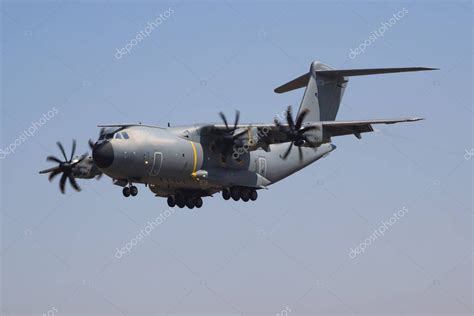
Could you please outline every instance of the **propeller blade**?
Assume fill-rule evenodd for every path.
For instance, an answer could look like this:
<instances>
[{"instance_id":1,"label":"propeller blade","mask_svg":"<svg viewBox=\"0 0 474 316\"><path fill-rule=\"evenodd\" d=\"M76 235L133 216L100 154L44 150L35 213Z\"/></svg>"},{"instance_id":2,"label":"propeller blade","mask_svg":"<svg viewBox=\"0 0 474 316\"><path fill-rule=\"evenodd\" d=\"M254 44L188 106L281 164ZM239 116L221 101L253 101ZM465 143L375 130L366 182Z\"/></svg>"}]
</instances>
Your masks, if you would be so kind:
<instances>
[{"instance_id":1,"label":"propeller blade","mask_svg":"<svg viewBox=\"0 0 474 316\"><path fill-rule=\"evenodd\" d=\"M75 178L71 175L68 176L69 180L69 181L72 186L75 190L79 192L80 190L81 192L81 190L76 181L75 182Z\"/></svg>"},{"instance_id":2,"label":"propeller blade","mask_svg":"<svg viewBox=\"0 0 474 316\"><path fill-rule=\"evenodd\" d=\"M287 150L283 156L284 157L282 157L285 161L289 155L291 151L293 146L293 142L291 142L291 143Z\"/></svg>"},{"instance_id":3,"label":"propeller blade","mask_svg":"<svg viewBox=\"0 0 474 316\"><path fill-rule=\"evenodd\" d=\"M72 161L73 158L75 153L76 147L76 141L77 140L73 139L72 148L71 155L69 161Z\"/></svg>"},{"instance_id":4,"label":"propeller blade","mask_svg":"<svg viewBox=\"0 0 474 316\"><path fill-rule=\"evenodd\" d=\"M39 170L39 174L43 174L51 172L56 170L57 168L58 170L58 167L54 167L52 168L47 169L40 171Z\"/></svg>"},{"instance_id":5,"label":"propeller blade","mask_svg":"<svg viewBox=\"0 0 474 316\"><path fill-rule=\"evenodd\" d=\"M302 162L303 160L303 152L301 147L299 145L298 147L299 157L299 161Z\"/></svg>"},{"instance_id":6,"label":"propeller blade","mask_svg":"<svg viewBox=\"0 0 474 316\"><path fill-rule=\"evenodd\" d=\"M49 156L45 159L48 161L55 162L59 164L63 162L54 156Z\"/></svg>"},{"instance_id":7,"label":"propeller blade","mask_svg":"<svg viewBox=\"0 0 474 316\"><path fill-rule=\"evenodd\" d=\"M229 130L229 128L227 120L223 112L219 112L219 115L224 122L225 125L227 130Z\"/></svg>"},{"instance_id":8,"label":"propeller blade","mask_svg":"<svg viewBox=\"0 0 474 316\"><path fill-rule=\"evenodd\" d=\"M59 169L55 169L57 170L52 171L49 176L48 179L51 182L57 175L61 173L61 170Z\"/></svg>"},{"instance_id":9,"label":"propeller blade","mask_svg":"<svg viewBox=\"0 0 474 316\"><path fill-rule=\"evenodd\" d=\"M102 178L103 173L101 173L95 177L97 178L95 179L100 180L101 176Z\"/></svg>"},{"instance_id":10,"label":"propeller blade","mask_svg":"<svg viewBox=\"0 0 474 316\"><path fill-rule=\"evenodd\" d=\"M63 173L61 178L60 181L60 189L63 194L65 193L65 183L68 177L67 174Z\"/></svg>"},{"instance_id":11,"label":"propeller blade","mask_svg":"<svg viewBox=\"0 0 474 316\"><path fill-rule=\"evenodd\" d=\"M57 144L60 149L61 153L62 153L65 160L66 161L68 160L64 149L61 143L58 141Z\"/></svg>"},{"instance_id":12,"label":"propeller blade","mask_svg":"<svg viewBox=\"0 0 474 316\"><path fill-rule=\"evenodd\" d=\"M237 110L236 113L234 124L234 126L232 132L234 132L237 128L238 122L239 124L240 115L240 111Z\"/></svg>"},{"instance_id":13,"label":"propeller blade","mask_svg":"<svg viewBox=\"0 0 474 316\"><path fill-rule=\"evenodd\" d=\"M309 109L304 109L298 116L295 124L295 128L298 130L300 129L304 119L309 112Z\"/></svg>"},{"instance_id":14,"label":"propeller blade","mask_svg":"<svg viewBox=\"0 0 474 316\"><path fill-rule=\"evenodd\" d=\"M294 119L293 121L292 112L292 107L290 106L288 106L287 113L287 121L289 126L291 130L294 130L295 128Z\"/></svg>"},{"instance_id":15,"label":"propeller blade","mask_svg":"<svg viewBox=\"0 0 474 316\"><path fill-rule=\"evenodd\" d=\"M91 150L93 149L94 143L92 140L93 139L89 139L88 143Z\"/></svg>"}]
</instances>

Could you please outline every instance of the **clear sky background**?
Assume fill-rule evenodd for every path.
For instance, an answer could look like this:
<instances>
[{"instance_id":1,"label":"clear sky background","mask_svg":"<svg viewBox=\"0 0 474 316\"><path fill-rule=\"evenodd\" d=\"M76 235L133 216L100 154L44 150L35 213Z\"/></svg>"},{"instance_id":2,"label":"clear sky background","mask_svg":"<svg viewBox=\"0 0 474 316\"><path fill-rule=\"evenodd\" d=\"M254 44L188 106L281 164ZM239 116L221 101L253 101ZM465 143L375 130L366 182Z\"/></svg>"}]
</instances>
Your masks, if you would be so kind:
<instances>
[{"instance_id":1,"label":"clear sky background","mask_svg":"<svg viewBox=\"0 0 474 316\"><path fill-rule=\"evenodd\" d=\"M417 314L460 315L473 314L473 219L472 196L473 135L472 78L472 5L470 1L368 2L158 2L120 1L43 2L1 1L1 146L3 150L46 113L56 107L58 113L1 160L1 315L122 315L276 315ZM277 96L272 89L306 72L314 59L338 68L358 68L416 66L440 67L440 71L351 78L337 119L396 118L414 116L427 118L422 122L378 127L381 132L363 135L362 141L350 136L332 139L337 148L331 155L263 192L255 203L224 201L220 195L205 200L200 210L177 210L119 260L115 253L167 209L166 202L141 185L138 197L123 199L121 189L104 176L101 180L78 180L83 190L78 194L68 186L66 195L59 193L58 180L51 183L37 172L52 165L44 160L48 154L60 155L54 142L61 140L69 153L72 139L77 139L80 154L88 150L87 140L98 136L97 124L132 122L179 125L219 121L217 113L222 110L230 116L239 108L244 122L269 122L290 104L298 107L303 89ZM349 58L350 49L358 47L374 31L404 8L409 12L356 58ZM348 254L403 206L409 211L354 259ZM170 8L175 12L120 59L114 58L117 48L125 47L145 26Z\"/></svg>"}]
</instances>

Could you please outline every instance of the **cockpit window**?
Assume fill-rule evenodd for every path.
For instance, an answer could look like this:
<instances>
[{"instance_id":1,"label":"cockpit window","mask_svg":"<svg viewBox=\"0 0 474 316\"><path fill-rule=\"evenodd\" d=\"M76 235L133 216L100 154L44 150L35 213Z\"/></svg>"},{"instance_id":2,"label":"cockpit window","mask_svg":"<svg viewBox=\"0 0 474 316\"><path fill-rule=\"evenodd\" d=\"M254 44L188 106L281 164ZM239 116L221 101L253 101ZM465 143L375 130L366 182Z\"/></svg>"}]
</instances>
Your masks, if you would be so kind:
<instances>
[{"instance_id":1,"label":"cockpit window","mask_svg":"<svg viewBox=\"0 0 474 316\"><path fill-rule=\"evenodd\" d=\"M122 137L121 133L116 133L115 135L115 139L122 139Z\"/></svg>"},{"instance_id":2,"label":"cockpit window","mask_svg":"<svg viewBox=\"0 0 474 316\"><path fill-rule=\"evenodd\" d=\"M128 136L127 132L122 132L122 135L124 139L129 139L129 134Z\"/></svg>"}]
</instances>

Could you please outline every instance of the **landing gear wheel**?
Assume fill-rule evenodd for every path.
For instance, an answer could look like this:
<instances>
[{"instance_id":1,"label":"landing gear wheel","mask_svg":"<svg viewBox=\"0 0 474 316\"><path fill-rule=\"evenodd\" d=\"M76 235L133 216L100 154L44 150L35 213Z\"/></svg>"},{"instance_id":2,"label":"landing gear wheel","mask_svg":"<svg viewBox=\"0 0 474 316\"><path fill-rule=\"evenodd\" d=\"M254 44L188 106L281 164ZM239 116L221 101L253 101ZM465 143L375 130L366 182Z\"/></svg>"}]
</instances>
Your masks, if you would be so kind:
<instances>
[{"instance_id":1,"label":"landing gear wheel","mask_svg":"<svg viewBox=\"0 0 474 316\"><path fill-rule=\"evenodd\" d=\"M124 187L122 191L124 197L129 197L131 193L131 192L129 187Z\"/></svg>"},{"instance_id":2,"label":"landing gear wheel","mask_svg":"<svg viewBox=\"0 0 474 316\"><path fill-rule=\"evenodd\" d=\"M194 202L194 204L196 207L197 208L201 208L203 204L202 198L200 197L198 198L196 198Z\"/></svg>"},{"instance_id":3,"label":"landing gear wheel","mask_svg":"<svg viewBox=\"0 0 474 316\"><path fill-rule=\"evenodd\" d=\"M222 195L224 199L225 200L229 200L231 197L230 190L226 188L222 191Z\"/></svg>"},{"instance_id":4,"label":"landing gear wheel","mask_svg":"<svg viewBox=\"0 0 474 316\"><path fill-rule=\"evenodd\" d=\"M240 198L240 193L238 188L233 187L232 189L231 187L230 194L231 196L234 201L238 201Z\"/></svg>"},{"instance_id":5,"label":"landing gear wheel","mask_svg":"<svg viewBox=\"0 0 474 316\"><path fill-rule=\"evenodd\" d=\"M180 208L184 208L186 204L186 202L183 196L181 195L177 195L176 198L176 205Z\"/></svg>"},{"instance_id":6,"label":"landing gear wheel","mask_svg":"<svg viewBox=\"0 0 474 316\"><path fill-rule=\"evenodd\" d=\"M255 189L251 189L253 190L250 190L250 192L249 196L250 200L254 201L257 200L258 196L258 194L256 190Z\"/></svg>"},{"instance_id":7,"label":"landing gear wheel","mask_svg":"<svg viewBox=\"0 0 474 316\"><path fill-rule=\"evenodd\" d=\"M130 189L130 193L132 196L136 196L138 193L138 188L135 186L131 186Z\"/></svg>"},{"instance_id":8,"label":"landing gear wheel","mask_svg":"<svg viewBox=\"0 0 474 316\"><path fill-rule=\"evenodd\" d=\"M173 207L175 207L176 203L175 198L173 196L169 196L167 199L168 206L172 208Z\"/></svg>"},{"instance_id":9,"label":"landing gear wheel","mask_svg":"<svg viewBox=\"0 0 474 316\"><path fill-rule=\"evenodd\" d=\"M186 201L186 205L189 209L193 209L195 207L194 200L193 198L187 198Z\"/></svg>"},{"instance_id":10,"label":"landing gear wheel","mask_svg":"<svg viewBox=\"0 0 474 316\"><path fill-rule=\"evenodd\" d=\"M241 191L240 194L241 199L245 202L248 202L249 201L249 197L250 193L248 189L245 189Z\"/></svg>"}]
</instances>

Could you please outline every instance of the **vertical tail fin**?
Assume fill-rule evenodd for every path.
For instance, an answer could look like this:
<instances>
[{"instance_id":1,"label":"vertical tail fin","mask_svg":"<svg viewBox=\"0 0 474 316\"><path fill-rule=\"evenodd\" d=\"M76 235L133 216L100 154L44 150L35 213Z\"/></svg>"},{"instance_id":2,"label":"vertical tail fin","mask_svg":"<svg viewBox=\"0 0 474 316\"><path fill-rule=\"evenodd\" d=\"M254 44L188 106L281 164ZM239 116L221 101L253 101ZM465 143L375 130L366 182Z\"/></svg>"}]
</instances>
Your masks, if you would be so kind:
<instances>
[{"instance_id":1,"label":"vertical tail fin","mask_svg":"<svg viewBox=\"0 0 474 316\"><path fill-rule=\"evenodd\" d=\"M306 117L305 121L313 122L318 121L334 121L337 115L338 110L343 97L344 91L347 85L349 76L353 76L415 71L436 70L435 68L412 67L398 68L351 69L345 70L336 70L320 62L315 61L311 64L309 72L275 89L275 93L282 93L301 88L306 87L300 107L299 112L305 109L310 111Z\"/></svg>"}]
</instances>

